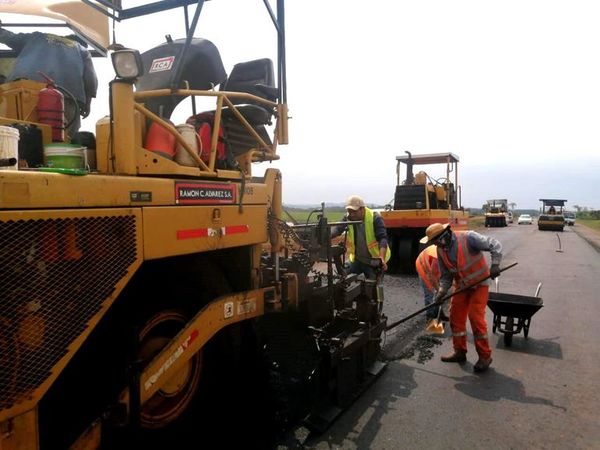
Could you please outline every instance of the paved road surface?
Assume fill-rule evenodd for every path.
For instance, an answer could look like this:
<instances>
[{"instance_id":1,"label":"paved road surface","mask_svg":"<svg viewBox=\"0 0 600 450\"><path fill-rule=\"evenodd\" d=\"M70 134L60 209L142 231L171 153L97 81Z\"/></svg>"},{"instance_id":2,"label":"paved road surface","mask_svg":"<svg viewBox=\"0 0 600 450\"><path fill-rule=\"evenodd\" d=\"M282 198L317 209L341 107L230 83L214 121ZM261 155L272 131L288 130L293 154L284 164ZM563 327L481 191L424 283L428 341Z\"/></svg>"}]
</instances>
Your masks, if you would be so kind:
<instances>
[{"instance_id":1,"label":"paved road surface","mask_svg":"<svg viewBox=\"0 0 600 450\"><path fill-rule=\"evenodd\" d=\"M448 331L442 339L427 338L422 333L424 319L418 319L388 335L384 354L389 360L387 369L377 382L321 436L311 437L304 443L304 448L317 449L520 449L524 448L565 449L600 448L600 393L600 324L598 318L600 283L600 254L570 227L560 234L560 253L557 232L538 231L537 226L513 225L506 228L493 228L485 231L501 240L504 247L504 265L517 260L519 265L501 275L500 292L533 296L537 283L542 282L541 295L545 306L533 316L528 340L521 334L515 336L511 347L505 347L502 334L490 335L494 361L490 370L480 376L471 372L476 356L470 334L468 363L462 365L442 363L438 357L452 349ZM386 307L390 322L421 307L422 301L415 277L386 277ZM493 316L488 309L488 324Z\"/></svg>"}]
</instances>

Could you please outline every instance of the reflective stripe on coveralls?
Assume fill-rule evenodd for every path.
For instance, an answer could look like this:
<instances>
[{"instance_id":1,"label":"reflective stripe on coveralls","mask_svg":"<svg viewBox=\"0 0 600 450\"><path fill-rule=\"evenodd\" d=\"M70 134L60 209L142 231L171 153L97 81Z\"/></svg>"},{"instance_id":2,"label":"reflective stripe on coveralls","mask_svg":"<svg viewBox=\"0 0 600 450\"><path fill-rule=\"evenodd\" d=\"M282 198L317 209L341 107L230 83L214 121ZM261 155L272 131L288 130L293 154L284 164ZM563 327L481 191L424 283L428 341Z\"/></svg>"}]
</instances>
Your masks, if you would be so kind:
<instances>
[{"instance_id":1,"label":"reflective stripe on coveralls","mask_svg":"<svg viewBox=\"0 0 600 450\"><path fill-rule=\"evenodd\" d=\"M437 261L437 249L435 245L430 245L421 252L417 258L416 263L416 269L420 277L423 281L429 291L437 291L439 287L440 270Z\"/></svg>"},{"instance_id":2,"label":"reflective stripe on coveralls","mask_svg":"<svg viewBox=\"0 0 600 450\"><path fill-rule=\"evenodd\" d=\"M485 314L488 298L488 285L479 285L451 297L450 323L453 334L453 345L456 350L467 353L466 323L468 317L475 339L475 347L480 358L487 359L492 356L487 337L487 324L485 318ZM462 287L489 275L489 270L482 251L473 256L468 250L467 232L458 231L454 233L457 240L457 260L456 265L451 263L446 251L438 246L438 254L443 260L445 265L453 274L458 285Z\"/></svg>"},{"instance_id":3,"label":"reflective stripe on coveralls","mask_svg":"<svg viewBox=\"0 0 600 450\"><path fill-rule=\"evenodd\" d=\"M375 237L374 224L374 212L365 206L364 228L365 230L365 238L370 255L375 258L379 258L379 245ZM354 228L351 224L348 228L347 250L349 254L349 260L353 263L355 259ZM391 258L391 249L387 246L385 258L385 263Z\"/></svg>"}]
</instances>

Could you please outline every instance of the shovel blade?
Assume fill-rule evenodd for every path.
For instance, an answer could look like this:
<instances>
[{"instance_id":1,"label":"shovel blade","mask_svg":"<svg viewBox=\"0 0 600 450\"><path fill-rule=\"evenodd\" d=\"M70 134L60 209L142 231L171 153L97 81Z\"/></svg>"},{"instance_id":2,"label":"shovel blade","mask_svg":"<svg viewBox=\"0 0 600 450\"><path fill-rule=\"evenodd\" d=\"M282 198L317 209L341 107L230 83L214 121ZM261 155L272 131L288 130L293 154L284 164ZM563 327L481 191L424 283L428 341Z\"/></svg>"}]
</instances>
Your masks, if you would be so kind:
<instances>
[{"instance_id":1,"label":"shovel blade","mask_svg":"<svg viewBox=\"0 0 600 450\"><path fill-rule=\"evenodd\" d=\"M437 335L443 335L444 333L444 324L436 319L433 319L427 324L426 331L428 334Z\"/></svg>"}]
</instances>

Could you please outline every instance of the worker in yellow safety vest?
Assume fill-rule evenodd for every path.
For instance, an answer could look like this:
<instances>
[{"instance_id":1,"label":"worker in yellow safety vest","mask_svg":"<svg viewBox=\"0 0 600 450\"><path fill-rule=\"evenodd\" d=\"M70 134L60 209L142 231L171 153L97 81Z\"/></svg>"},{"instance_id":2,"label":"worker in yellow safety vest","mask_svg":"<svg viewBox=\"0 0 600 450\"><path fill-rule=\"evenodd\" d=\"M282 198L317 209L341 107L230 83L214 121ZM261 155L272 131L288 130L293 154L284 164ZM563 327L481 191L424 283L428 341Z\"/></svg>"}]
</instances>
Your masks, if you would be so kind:
<instances>
[{"instance_id":1,"label":"worker in yellow safety vest","mask_svg":"<svg viewBox=\"0 0 600 450\"><path fill-rule=\"evenodd\" d=\"M361 223L354 223L332 230L332 236L340 235L343 231L347 231L346 246L349 259L348 273L364 274L366 278L375 279L376 275L372 261L378 258L383 271L387 270L387 262L390 258L391 252L388 244L386 228L382 217L376 212L366 207L362 198L356 195L347 198L346 205L347 215L344 220Z\"/></svg>"}]
</instances>

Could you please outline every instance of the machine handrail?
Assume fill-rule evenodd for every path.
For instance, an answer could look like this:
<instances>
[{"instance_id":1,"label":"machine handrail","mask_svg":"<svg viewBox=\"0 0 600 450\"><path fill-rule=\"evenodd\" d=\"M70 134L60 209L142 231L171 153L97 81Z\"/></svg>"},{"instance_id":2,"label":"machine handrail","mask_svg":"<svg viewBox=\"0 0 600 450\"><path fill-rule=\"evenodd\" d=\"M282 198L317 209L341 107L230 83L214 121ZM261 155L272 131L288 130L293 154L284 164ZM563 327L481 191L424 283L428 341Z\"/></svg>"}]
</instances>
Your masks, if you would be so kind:
<instances>
[{"instance_id":1,"label":"machine handrail","mask_svg":"<svg viewBox=\"0 0 600 450\"><path fill-rule=\"evenodd\" d=\"M185 96L216 97L217 101L215 112L213 136L211 138L211 147L210 160L208 165L197 155L174 126L149 110L139 103L134 103L134 108L147 118L157 123L166 129L195 161L199 169L205 172L214 172L215 168L218 139L218 127L220 126L223 107L223 101L248 133L259 143L258 150L252 151L252 160L261 155L263 160L278 160L275 150L277 143L278 132L274 132L273 145L268 145L243 116L229 98L239 98L258 103L274 109L276 119L278 123L278 103L263 98L252 94L241 92L180 89L174 91L170 89L156 89L158 90L140 91L134 93L134 99L139 101L144 99L175 95Z\"/></svg>"}]
</instances>

